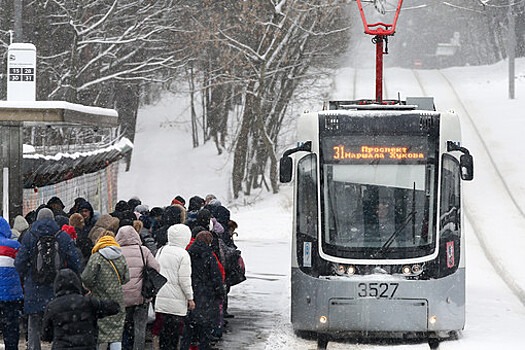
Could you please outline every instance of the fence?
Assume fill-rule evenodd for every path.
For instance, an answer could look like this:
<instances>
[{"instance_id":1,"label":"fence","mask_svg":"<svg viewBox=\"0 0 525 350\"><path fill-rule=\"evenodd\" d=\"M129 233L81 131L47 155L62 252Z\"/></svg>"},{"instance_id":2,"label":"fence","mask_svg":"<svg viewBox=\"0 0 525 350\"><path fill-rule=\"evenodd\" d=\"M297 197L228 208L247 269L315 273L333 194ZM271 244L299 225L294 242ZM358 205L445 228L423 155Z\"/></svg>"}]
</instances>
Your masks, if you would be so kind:
<instances>
[{"instance_id":1,"label":"fence","mask_svg":"<svg viewBox=\"0 0 525 350\"><path fill-rule=\"evenodd\" d=\"M56 196L60 198L66 207L65 212L73 206L75 198L82 197L91 203L95 211L103 213L108 213L112 211L117 200L118 176L120 161L115 161L103 169L96 172L87 174L51 185L32 189L23 189L23 216L40 205L46 203L51 197Z\"/></svg>"}]
</instances>

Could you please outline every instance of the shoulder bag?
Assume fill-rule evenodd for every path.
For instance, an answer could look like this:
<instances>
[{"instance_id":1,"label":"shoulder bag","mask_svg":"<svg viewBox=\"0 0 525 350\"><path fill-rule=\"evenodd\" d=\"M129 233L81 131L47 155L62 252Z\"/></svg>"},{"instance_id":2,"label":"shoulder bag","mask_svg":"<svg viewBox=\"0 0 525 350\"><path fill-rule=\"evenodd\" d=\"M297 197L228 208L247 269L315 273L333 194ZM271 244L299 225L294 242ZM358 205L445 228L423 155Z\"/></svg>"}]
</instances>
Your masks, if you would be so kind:
<instances>
[{"instance_id":1,"label":"shoulder bag","mask_svg":"<svg viewBox=\"0 0 525 350\"><path fill-rule=\"evenodd\" d=\"M151 267L147 266L144 257L141 246L139 246L140 251L142 258L143 264L143 268L142 273L143 281L141 293L144 298L149 299L155 297L158 292L167 281L167 279L161 274Z\"/></svg>"}]
</instances>

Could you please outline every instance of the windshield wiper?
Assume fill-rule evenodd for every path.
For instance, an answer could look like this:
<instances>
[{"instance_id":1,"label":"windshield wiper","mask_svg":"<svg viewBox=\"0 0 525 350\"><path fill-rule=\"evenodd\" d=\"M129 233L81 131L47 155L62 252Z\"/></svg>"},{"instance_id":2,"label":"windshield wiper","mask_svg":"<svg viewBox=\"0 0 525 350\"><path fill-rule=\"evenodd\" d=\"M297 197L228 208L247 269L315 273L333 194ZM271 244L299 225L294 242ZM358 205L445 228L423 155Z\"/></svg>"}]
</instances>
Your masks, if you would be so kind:
<instances>
[{"instance_id":1,"label":"windshield wiper","mask_svg":"<svg viewBox=\"0 0 525 350\"><path fill-rule=\"evenodd\" d=\"M391 245L394 241L398 234L403 231L406 226L408 225L411 220L415 220L415 219L417 212L418 211L414 210L407 214L407 215L403 220L403 224L391 234L387 240L383 245L376 253L372 254L372 258L376 258L383 255L386 251L388 251Z\"/></svg>"}]
</instances>

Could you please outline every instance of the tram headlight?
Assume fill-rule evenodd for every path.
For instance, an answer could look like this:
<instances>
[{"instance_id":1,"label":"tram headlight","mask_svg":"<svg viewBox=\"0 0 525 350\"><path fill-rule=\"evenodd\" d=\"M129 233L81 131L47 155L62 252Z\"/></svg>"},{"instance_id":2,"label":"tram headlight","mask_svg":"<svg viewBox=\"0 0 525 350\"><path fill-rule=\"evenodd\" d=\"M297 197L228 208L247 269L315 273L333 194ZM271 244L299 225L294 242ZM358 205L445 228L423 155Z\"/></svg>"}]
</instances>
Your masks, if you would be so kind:
<instances>
[{"instance_id":1,"label":"tram headlight","mask_svg":"<svg viewBox=\"0 0 525 350\"><path fill-rule=\"evenodd\" d=\"M437 316L434 315L430 317L429 320L429 324L433 325L437 323Z\"/></svg>"},{"instance_id":2,"label":"tram headlight","mask_svg":"<svg viewBox=\"0 0 525 350\"><path fill-rule=\"evenodd\" d=\"M407 265L406 265L402 267L402 273L405 275L410 275L412 272L411 267Z\"/></svg>"},{"instance_id":3,"label":"tram headlight","mask_svg":"<svg viewBox=\"0 0 525 350\"><path fill-rule=\"evenodd\" d=\"M417 264L413 264L415 265L412 265L411 270L412 273L418 275L416 274L420 274L422 272L422 268L421 265Z\"/></svg>"},{"instance_id":4,"label":"tram headlight","mask_svg":"<svg viewBox=\"0 0 525 350\"><path fill-rule=\"evenodd\" d=\"M346 270L346 274L350 276L355 274L356 273L356 269L355 266L351 265L349 265Z\"/></svg>"},{"instance_id":5,"label":"tram headlight","mask_svg":"<svg viewBox=\"0 0 525 350\"><path fill-rule=\"evenodd\" d=\"M344 265L340 264L339 263L336 267L335 272L338 276L341 276L345 274L346 269Z\"/></svg>"},{"instance_id":6,"label":"tram headlight","mask_svg":"<svg viewBox=\"0 0 525 350\"><path fill-rule=\"evenodd\" d=\"M322 324L326 324L328 320L327 316L320 316L319 321Z\"/></svg>"}]
</instances>

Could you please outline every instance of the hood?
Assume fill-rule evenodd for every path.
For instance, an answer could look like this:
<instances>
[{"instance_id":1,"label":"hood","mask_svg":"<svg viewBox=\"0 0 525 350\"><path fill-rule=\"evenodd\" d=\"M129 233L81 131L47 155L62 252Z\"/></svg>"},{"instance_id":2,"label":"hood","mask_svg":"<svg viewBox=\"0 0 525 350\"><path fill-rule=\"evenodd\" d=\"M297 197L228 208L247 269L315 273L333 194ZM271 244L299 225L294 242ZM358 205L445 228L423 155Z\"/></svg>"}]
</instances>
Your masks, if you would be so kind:
<instances>
[{"instance_id":1,"label":"hood","mask_svg":"<svg viewBox=\"0 0 525 350\"><path fill-rule=\"evenodd\" d=\"M78 211L76 212L79 212L83 209L88 209L90 212L90 218L93 218L94 216L94 210L92 206L88 201L83 201L85 202L81 202L78 207Z\"/></svg>"},{"instance_id":2,"label":"hood","mask_svg":"<svg viewBox=\"0 0 525 350\"><path fill-rule=\"evenodd\" d=\"M94 228L97 227L101 227L115 233L118 231L119 225L119 219L116 217L112 216L108 214L102 214L96 222Z\"/></svg>"},{"instance_id":3,"label":"hood","mask_svg":"<svg viewBox=\"0 0 525 350\"><path fill-rule=\"evenodd\" d=\"M192 211L199 210L204 206L205 202L206 201L202 198L198 196L195 196L190 198L188 207L188 211Z\"/></svg>"},{"instance_id":4,"label":"hood","mask_svg":"<svg viewBox=\"0 0 525 350\"><path fill-rule=\"evenodd\" d=\"M209 246L204 242L196 239L188 250L189 255L194 258L199 258L207 255L212 253L212 250L210 246Z\"/></svg>"},{"instance_id":5,"label":"hood","mask_svg":"<svg viewBox=\"0 0 525 350\"><path fill-rule=\"evenodd\" d=\"M57 275L54 282L54 290L56 296L60 296L68 294L81 294L82 291L81 282L77 274L70 269L66 268L60 270Z\"/></svg>"},{"instance_id":6,"label":"hood","mask_svg":"<svg viewBox=\"0 0 525 350\"><path fill-rule=\"evenodd\" d=\"M168 245L171 245L179 247L184 248L189 244L191 237L191 231L187 225L183 224L176 224L169 227L167 232L168 238Z\"/></svg>"},{"instance_id":7,"label":"hood","mask_svg":"<svg viewBox=\"0 0 525 350\"><path fill-rule=\"evenodd\" d=\"M49 207L53 204L57 204L61 207L62 211L65 207L64 203L62 201L59 197L53 196L55 197L50 198L47 203L47 207L48 205Z\"/></svg>"},{"instance_id":8,"label":"hood","mask_svg":"<svg viewBox=\"0 0 525 350\"><path fill-rule=\"evenodd\" d=\"M19 215L15 217L13 228L17 230L17 231L21 233L29 228L29 225L27 221L23 216Z\"/></svg>"},{"instance_id":9,"label":"hood","mask_svg":"<svg viewBox=\"0 0 525 350\"><path fill-rule=\"evenodd\" d=\"M6 238L10 239L12 234L11 229L7 221L2 217L0 217L0 236Z\"/></svg>"},{"instance_id":10,"label":"hood","mask_svg":"<svg viewBox=\"0 0 525 350\"><path fill-rule=\"evenodd\" d=\"M222 235L224 232L225 231L223 226L214 218L211 219L212 225L212 231L220 235Z\"/></svg>"},{"instance_id":11,"label":"hood","mask_svg":"<svg viewBox=\"0 0 525 350\"><path fill-rule=\"evenodd\" d=\"M126 201L122 200L120 200L115 206L115 212L121 212L125 211L130 210L132 209Z\"/></svg>"},{"instance_id":12,"label":"hood","mask_svg":"<svg viewBox=\"0 0 525 350\"><path fill-rule=\"evenodd\" d=\"M211 221L212 216L209 210L205 209L201 209L197 214L196 219L196 224L197 226L201 226L206 228L206 230L212 231L213 229L213 224L212 219Z\"/></svg>"},{"instance_id":13,"label":"hood","mask_svg":"<svg viewBox=\"0 0 525 350\"><path fill-rule=\"evenodd\" d=\"M120 246L139 245L143 244L142 243L140 237L140 236L134 228L133 226L127 225L126 226L122 226L118 231L117 235L115 237Z\"/></svg>"},{"instance_id":14,"label":"hood","mask_svg":"<svg viewBox=\"0 0 525 350\"><path fill-rule=\"evenodd\" d=\"M60 228L54 219L42 219L34 222L29 230L39 236L49 235L53 235L57 233L60 229Z\"/></svg>"},{"instance_id":15,"label":"hood","mask_svg":"<svg viewBox=\"0 0 525 350\"><path fill-rule=\"evenodd\" d=\"M62 215L56 215L55 218L55 220L59 226L60 227L62 227L64 225L68 225L69 223L69 218Z\"/></svg>"},{"instance_id":16,"label":"hood","mask_svg":"<svg viewBox=\"0 0 525 350\"><path fill-rule=\"evenodd\" d=\"M114 260L122 256L122 251L120 247L114 246L110 246L103 248L98 251L103 257L109 260Z\"/></svg>"}]
</instances>

